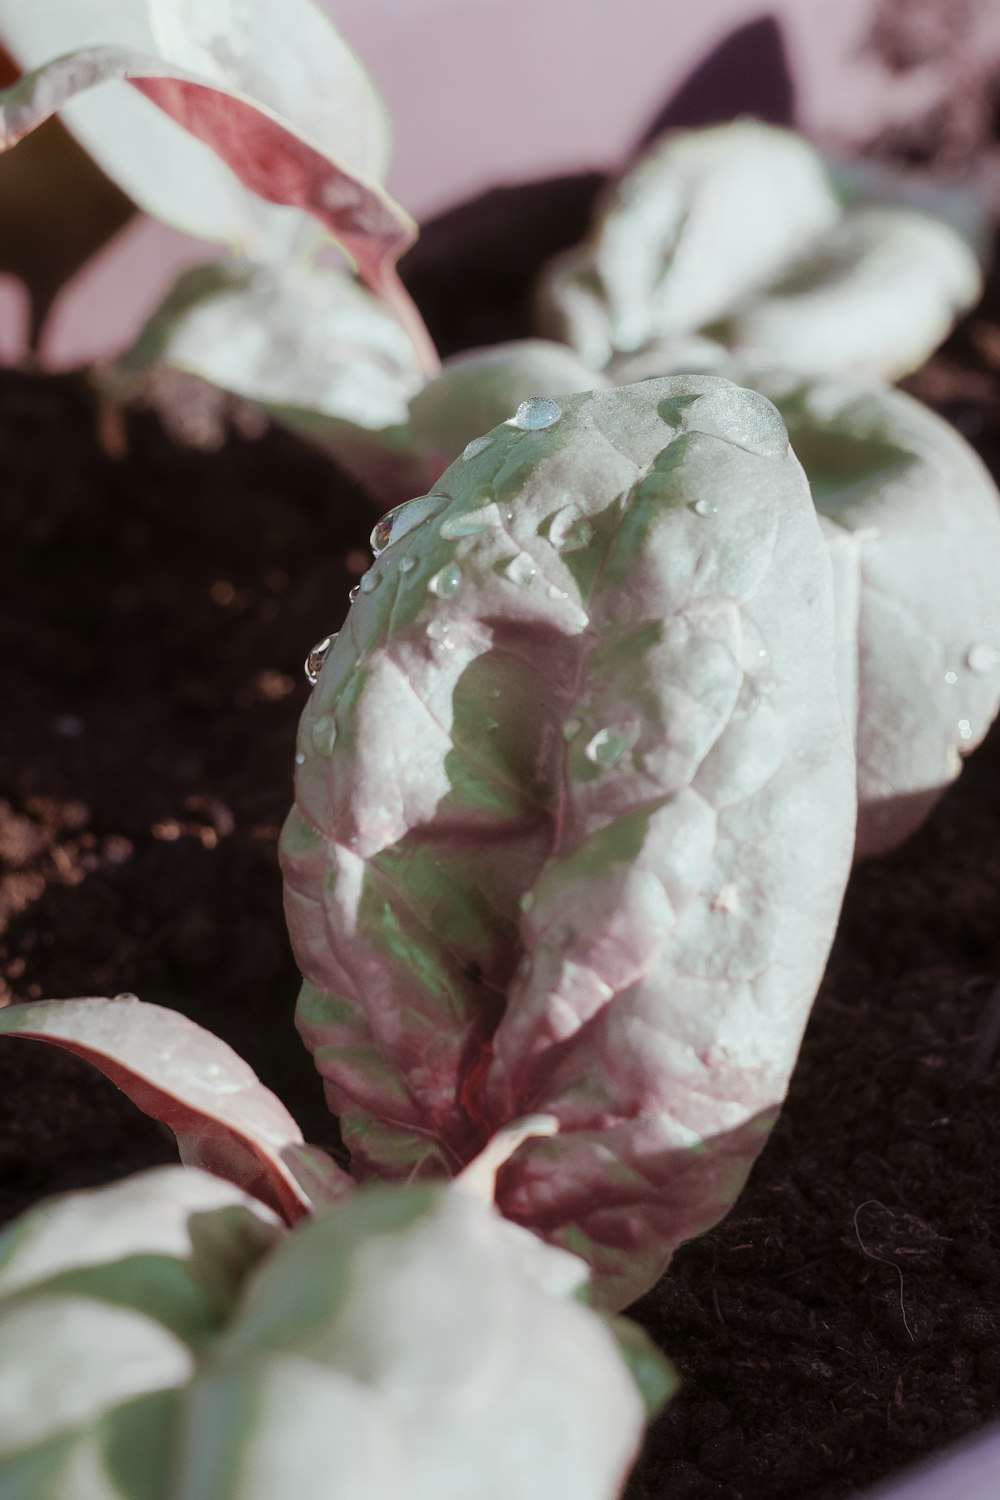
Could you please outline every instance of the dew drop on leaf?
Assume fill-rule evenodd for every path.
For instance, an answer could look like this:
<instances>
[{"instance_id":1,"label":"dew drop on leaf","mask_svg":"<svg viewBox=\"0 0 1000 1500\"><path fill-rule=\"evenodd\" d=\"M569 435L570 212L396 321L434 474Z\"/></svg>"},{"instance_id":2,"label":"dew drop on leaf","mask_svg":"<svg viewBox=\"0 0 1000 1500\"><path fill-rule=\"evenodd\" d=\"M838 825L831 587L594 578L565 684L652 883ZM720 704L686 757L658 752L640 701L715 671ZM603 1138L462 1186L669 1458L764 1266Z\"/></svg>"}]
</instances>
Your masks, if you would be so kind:
<instances>
[{"instance_id":1,"label":"dew drop on leaf","mask_svg":"<svg viewBox=\"0 0 1000 1500\"><path fill-rule=\"evenodd\" d=\"M504 576L519 587L530 587L537 574L536 564L527 552L521 552L504 565L503 570Z\"/></svg>"},{"instance_id":2,"label":"dew drop on leaf","mask_svg":"<svg viewBox=\"0 0 1000 1500\"><path fill-rule=\"evenodd\" d=\"M511 424L522 430L531 431L543 430L552 426L560 419L562 412L558 403L550 398L537 397L527 399L519 405Z\"/></svg>"},{"instance_id":3,"label":"dew drop on leaf","mask_svg":"<svg viewBox=\"0 0 1000 1500\"><path fill-rule=\"evenodd\" d=\"M378 587L381 580L381 574L370 569L361 577L359 585L361 592L367 594L372 593Z\"/></svg>"},{"instance_id":4,"label":"dew drop on leaf","mask_svg":"<svg viewBox=\"0 0 1000 1500\"><path fill-rule=\"evenodd\" d=\"M950 669L945 674L944 680L947 685L953 685L957 683L958 679L958 674Z\"/></svg>"},{"instance_id":5,"label":"dew drop on leaf","mask_svg":"<svg viewBox=\"0 0 1000 1500\"><path fill-rule=\"evenodd\" d=\"M356 600L360 592L360 585L356 584L351 589L348 595L349 603L353 604Z\"/></svg>"},{"instance_id":6,"label":"dew drop on leaf","mask_svg":"<svg viewBox=\"0 0 1000 1500\"><path fill-rule=\"evenodd\" d=\"M428 585L431 591L440 597L449 597L457 591L460 585L462 577L461 569L453 563L444 567L431 578Z\"/></svg>"},{"instance_id":7,"label":"dew drop on leaf","mask_svg":"<svg viewBox=\"0 0 1000 1500\"><path fill-rule=\"evenodd\" d=\"M295 760L296 765L301 765L305 764L306 758L305 754L301 751L296 753Z\"/></svg>"},{"instance_id":8,"label":"dew drop on leaf","mask_svg":"<svg viewBox=\"0 0 1000 1500\"><path fill-rule=\"evenodd\" d=\"M474 438L467 444L462 454L462 458L467 461L472 460L491 446L494 440L493 434L486 434Z\"/></svg>"},{"instance_id":9,"label":"dew drop on leaf","mask_svg":"<svg viewBox=\"0 0 1000 1500\"><path fill-rule=\"evenodd\" d=\"M707 517L718 513L718 507L707 500L701 499L695 501L692 507L696 514L702 517Z\"/></svg>"},{"instance_id":10,"label":"dew drop on leaf","mask_svg":"<svg viewBox=\"0 0 1000 1500\"><path fill-rule=\"evenodd\" d=\"M432 494L403 503L391 510L377 522L370 535L370 543L373 554L377 558L390 546L419 525L443 506L449 503L446 497Z\"/></svg>"},{"instance_id":11,"label":"dew drop on leaf","mask_svg":"<svg viewBox=\"0 0 1000 1500\"><path fill-rule=\"evenodd\" d=\"M410 555L402 558L399 563L399 572L404 573L409 572L416 566L417 560L414 556Z\"/></svg>"},{"instance_id":12,"label":"dew drop on leaf","mask_svg":"<svg viewBox=\"0 0 1000 1500\"><path fill-rule=\"evenodd\" d=\"M620 727L606 727L598 731L586 745L585 754L588 760L597 765L604 767L610 767L616 764L635 743L638 737L638 726L622 726Z\"/></svg>"},{"instance_id":13,"label":"dew drop on leaf","mask_svg":"<svg viewBox=\"0 0 1000 1500\"><path fill-rule=\"evenodd\" d=\"M318 680L322 667L329 652L337 638L337 633L326 637L313 646L308 654L304 664L305 675L310 684L314 686Z\"/></svg>"},{"instance_id":14,"label":"dew drop on leaf","mask_svg":"<svg viewBox=\"0 0 1000 1500\"><path fill-rule=\"evenodd\" d=\"M966 742L972 739L973 735L973 729L969 720L964 718L958 721L958 730L960 738Z\"/></svg>"}]
</instances>

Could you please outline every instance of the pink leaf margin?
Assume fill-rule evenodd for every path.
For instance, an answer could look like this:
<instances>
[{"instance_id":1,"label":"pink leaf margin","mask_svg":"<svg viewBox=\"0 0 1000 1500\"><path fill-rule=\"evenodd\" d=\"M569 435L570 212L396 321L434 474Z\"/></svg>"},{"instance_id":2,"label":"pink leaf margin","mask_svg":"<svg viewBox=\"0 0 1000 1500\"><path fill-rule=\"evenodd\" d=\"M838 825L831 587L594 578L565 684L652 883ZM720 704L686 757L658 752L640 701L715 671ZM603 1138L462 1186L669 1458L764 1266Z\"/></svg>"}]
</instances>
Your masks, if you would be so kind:
<instances>
[{"instance_id":1,"label":"pink leaf margin","mask_svg":"<svg viewBox=\"0 0 1000 1500\"><path fill-rule=\"evenodd\" d=\"M223 1041L178 1012L128 996L32 1002L0 1009L0 1035L47 1042L69 1051L93 1064L148 1116L166 1125L177 1139L181 1160L229 1181L268 1205L290 1225L316 1209L342 1200L355 1188L352 1179L317 1149L306 1146L296 1122L274 1094L262 1084L250 1067Z\"/></svg>"},{"instance_id":2,"label":"pink leaf margin","mask_svg":"<svg viewBox=\"0 0 1000 1500\"><path fill-rule=\"evenodd\" d=\"M9 148L79 94L108 81L128 81L182 127L213 150L246 187L268 202L299 209L318 219L355 262L360 275L393 311L410 337L427 374L435 373L440 364L435 348L395 269L398 259L418 236L414 220L379 185L353 174L270 109L247 96L200 80L163 59L146 57L125 47L92 47L59 57L32 71L0 95L0 150Z\"/></svg>"}]
</instances>

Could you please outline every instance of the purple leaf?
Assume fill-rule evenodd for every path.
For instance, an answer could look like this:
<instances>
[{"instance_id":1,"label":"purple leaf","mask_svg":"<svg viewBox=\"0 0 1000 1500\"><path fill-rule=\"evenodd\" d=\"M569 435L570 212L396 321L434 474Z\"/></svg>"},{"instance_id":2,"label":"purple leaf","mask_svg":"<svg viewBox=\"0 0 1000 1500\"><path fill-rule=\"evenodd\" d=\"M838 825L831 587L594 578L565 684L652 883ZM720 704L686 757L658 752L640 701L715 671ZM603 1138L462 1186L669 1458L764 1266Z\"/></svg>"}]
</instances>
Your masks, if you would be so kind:
<instances>
[{"instance_id":1,"label":"purple leaf","mask_svg":"<svg viewBox=\"0 0 1000 1500\"><path fill-rule=\"evenodd\" d=\"M305 1147L298 1126L280 1102L228 1045L174 1010L138 1001L134 996L36 1002L0 1009L0 1034L50 1042L92 1062L146 1114L167 1125L176 1136L182 1161L223 1177L270 1206L291 1224L317 1204L337 1201L352 1190L351 1180L322 1154Z\"/></svg>"}]
</instances>

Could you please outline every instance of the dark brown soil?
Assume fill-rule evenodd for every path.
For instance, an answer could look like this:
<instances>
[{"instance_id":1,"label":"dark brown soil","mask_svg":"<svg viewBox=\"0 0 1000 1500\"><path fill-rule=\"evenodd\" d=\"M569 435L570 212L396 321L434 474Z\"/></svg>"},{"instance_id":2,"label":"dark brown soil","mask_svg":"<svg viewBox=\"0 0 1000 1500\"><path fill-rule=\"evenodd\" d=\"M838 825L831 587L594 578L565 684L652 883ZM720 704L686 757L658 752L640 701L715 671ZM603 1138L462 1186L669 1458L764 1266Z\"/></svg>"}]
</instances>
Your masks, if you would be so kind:
<instances>
[{"instance_id":1,"label":"dark brown soil","mask_svg":"<svg viewBox=\"0 0 1000 1500\"><path fill-rule=\"evenodd\" d=\"M216 455L178 448L152 413L107 414L82 380L0 373L0 859L0 977L14 998L133 991L191 1014L224 1036L287 1101L311 1139L333 1147L337 1135L291 1023L297 980L285 937L274 846L290 795L294 731L307 691L300 664L310 644L339 625L373 518L366 501L328 465L280 432L231 439ZM738 1208L717 1231L685 1249L635 1313L680 1366L685 1388L654 1429L628 1495L634 1500L837 1500L1000 1414L1000 1059L1000 789L1000 735L993 735L915 841L854 874L827 979L810 1025L788 1106ZM101 1181L173 1155L170 1143L85 1065L34 1044L0 1043L0 1216L9 1217L45 1193ZM534 240L523 244L524 200L509 192L431 227L408 271L444 349L528 332L530 272L546 253L578 237L596 180L587 177L533 198ZM969 435L1000 473L1000 297L995 295L914 384Z\"/></svg>"}]
</instances>

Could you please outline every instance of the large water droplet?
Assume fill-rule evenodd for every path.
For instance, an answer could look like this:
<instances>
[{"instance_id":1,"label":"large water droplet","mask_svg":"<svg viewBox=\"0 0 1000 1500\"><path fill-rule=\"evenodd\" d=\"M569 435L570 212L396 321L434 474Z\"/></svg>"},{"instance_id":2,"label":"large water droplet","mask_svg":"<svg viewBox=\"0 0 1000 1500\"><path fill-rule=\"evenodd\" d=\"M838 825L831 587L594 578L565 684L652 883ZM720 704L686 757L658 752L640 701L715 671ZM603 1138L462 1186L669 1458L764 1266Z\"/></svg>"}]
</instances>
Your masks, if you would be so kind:
<instances>
[{"instance_id":1,"label":"large water droplet","mask_svg":"<svg viewBox=\"0 0 1000 1500\"><path fill-rule=\"evenodd\" d=\"M638 737L638 725L624 726L605 727L597 732L588 743L585 749L585 755L592 763L604 767L612 767L634 746Z\"/></svg>"},{"instance_id":2,"label":"large water droplet","mask_svg":"<svg viewBox=\"0 0 1000 1500\"><path fill-rule=\"evenodd\" d=\"M501 524L500 512L492 501L484 505L447 517L441 525L440 534L445 539L454 540L478 534Z\"/></svg>"},{"instance_id":3,"label":"large water droplet","mask_svg":"<svg viewBox=\"0 0 1000 1500\"><path fill-rule=\"evenodd\" d=\"M977 673L986 673L1000 665L1000 650L986 643L978 643L971 647L966 656L966 662L969 669Z\"/></svg>"},{"instance_id":4,"label":"large water droplet","mask_svg":"<svg viewBox=\"0 0 1000 1500\"><path fill-rule=\"evenodd\" d=\"M304 663L305 674L310 684L314 686L318 680L322 667L329 652L337 638L337 633L324 638L312 647Z\"/></svg>"},{"instance_id":5,"label":"large water droplet","mask_svg":"<svg viewBox=\"0 0 1000 1500\"><path fill-rule=\"evenodd\" d=\"M374 592L381 582L381 573L377 572L373 569L370 569L361 577L359 585L361 592L367 594Z\"/></svg>"},{"instance_id":6,"label":"large water droplet","mask_svg":"<svg viewBox=\"0 0 1000 1500\"><path fill-rule=\"evenodd\" d=\"M555 548L561 552L575 551L587 545L594 533L590 520L579 512L575 505L567 505L554 514L548 526L548 539Z\"/></svg>"},{"instance_id":7,"label":"large water droplet","mask_svg":"<svg viewBox=\"0 0 1000 1500\"><path fill-rule=\"evenodd\" d=\"M314 750L320 756L327 757L331 755L336 737L336 727L334 717L327 715L323 715L314 722L311 731L311 739Z\"/></svg>"},{"instance_id":8,"label":"large water droplet","mask_svg":"<svg viewBox=\"0 0 1000 1500\"><path fill-rule=\"evenodd\" d=\"M579 732L582 726L581 722L578 718L572 717L564 721L562 728L563 737L567 742L572 740Z\"/></svg>"},{"instance_id":9,"label":"large water droplet","mask_svg":"<svg viewBox=\"0 0 1000 1500\"><path fill-rule=\"evenodd\" d=\"M400 559L399 565L399 572L404 573L411 571L416 566L417 560L413 555L407 555Z\"/></svg>"},{"instance_id":10,"label":"large water droplet","mask_svg":"<svg viewBox=\"0 0 1000 1500\"><path fill-rule=\"evenodd\" d=\"M505 564L502 569L504 576L519 587L530 587L537 574L537 569L533 559L527 552L521 552Z\"/></svg>"},{"instance_id":11,"label":"large water droplet","mask_svg":"<svg viewBox=\"0 0 1000 1500\"><path fill-rule=\"evenodd\" d=\"M718 513L718 507L713 503L704 499L700 499L695 501L692 507L696 514L702 517L707 517Z\"/></svg>"},{"instance_id":12,"label":"large water droplet","mask_svg":"<svg viewBox=\"0 0 1000 1500\"><path fill-rule=\"evenodd\" d=\"M445 497L432 494L403 503L391 510L377 522L370 535L370 544L374 555L377 559L387 548L450 502Z\"/></svg>"},{"instance_id":13,"label":"large water droplet","mask_svg":"<svg viewBox=\"0 0 1000 1500\"><path fill-rule=\"evenodd\" d=\"M462 458L467 461L472 460L491 446L494 441L493 434L486 434L474 438L467 444L462 454Z\"/></svg>"},{"instance_id":14,"label":"large water droplet","mask_svg":"<svg viewBox=\"0 0 1000 1500\"><path fill-rule=\"evenodd\" d=\"M457 591L460 585L462 577L461 570L457 564L451 563L444 567L431 578L428 585L431 591L441 597L449 597Z\"/></svg>"},{"instance_id":15,"label":"large water droplet","mask_svg":"<svg viewBox=\"0 0 1000 1500\"><path fill-rule=\"evenodd\" d=\"M965 743L973 738L973 731L971 723L968 719L964 719L958 720L958 731L960 737Z\"/></svg>"},{"instance_id":16,"label":"large water droplet","mask_svg":"<svg viewBox=\"0 0 1000 1500\"><path fill-rule=\"evenodd\" d=\"M534 397L524 401L519 405L511 424L521 430L534 431L545 429L554 425L561 417L562 411L558 403L550 398L542 397Z\"/></svg>"}]
</instances>

